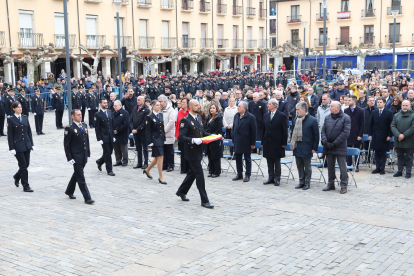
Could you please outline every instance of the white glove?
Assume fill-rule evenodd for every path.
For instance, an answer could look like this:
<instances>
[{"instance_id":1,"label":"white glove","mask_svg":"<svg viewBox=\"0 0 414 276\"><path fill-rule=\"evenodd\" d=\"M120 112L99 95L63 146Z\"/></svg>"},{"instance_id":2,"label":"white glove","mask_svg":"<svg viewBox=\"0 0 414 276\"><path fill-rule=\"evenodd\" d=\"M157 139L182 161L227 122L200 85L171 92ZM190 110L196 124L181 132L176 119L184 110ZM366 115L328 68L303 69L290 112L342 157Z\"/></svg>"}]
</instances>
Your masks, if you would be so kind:
<instances>
[{"instance_id":1,"label":"white glove","mask_svg":"<svg viewBox=\"0 0 414 276\"><path fill-rule=\"evenodd\" d=\"M75 160L73 159L69 161L68 161L71 165L75 164Z\"/></svg>"},{"instance_id":2,"label":"white glove","mask_svg":"<svg viewBox=\"0 0 414 276\"><path fill-rule=\"evenodd\" d=\"M103 144L105 143L101 140L99 140L98 143L102 145Z\"/></svg>"},{"instance_id":3,"label":"white glove","mask_svg":"<svg viewBox=\"0 0 414 276\"><path fill-rule=\"evenodd\" d=\"M113 138L113 142L117 141L116 140L116 138Z\"/></svg>"},{"instance_id":4,"label":"white glove","mask_svg":"<svg viewBox=\"0 0 414 276\"><path fill-rule=\"evenodd\" d=\"M14 155L16 155L16 151L15 150L11 150L10 153Z\"/></svg>"},{"instance_id":5,"label":"white glove","mask_svg":"<svg viewBox=\"0 0 414 276\"><path fill-rule=\"evenodd\" d=\"M199 145L203 143L201 139L199 138L193 138L193 144L195 144Z\"/></svg>"},{"instance_id":6,"label":"white glove","mask_svg":"<svg viewBox=\"0 0 414 276\"><path fill-rule=\"evenodd\" d=\"M155 144L152 143L147 146L150 147L151 147Z\"/></svg>"},{"instance_id":7,"label":"white glove","mask_svg":"<svg viewBox=\"0 0 414 276\"><path fill-rule=\"evenodd\" d=\"M52 110L55 111L56 111L56 109Z\"/></svg>"},{"instance_id":8,"label":"white glove","mask_svg":"<svg viewBox=\"0 0 414 276\"><path fill-rule=\"evenodd\" d=\"M91 110L91 108L88 108L88 110Z\"/></svg>"},{"instance_id":9,"label":"white glove","mask_svg":"<svg viewBox=\"0 0 414 276\"><path fill-rule=\"evenodd\" d=\"M90 158L91 157L87 157L87 162L89 162Z\"/></svg>"},{"instance_id":10,"label":"white glove","mask_svg":"<svg viewBox=\"0 0 414 276\"><path fill-rule=\"evenodd\" d=\"M34 113L32 114L35 116L38 114Z\"/></svg>"},{"instance_id":11,"label":"white glove","mask_svg":"<svg viewBox=\"0 0 414 276\"><path fill-rule=\"evenodd\" d=\"M33 145L32 147L32 151L35 151L35 147Z\"/></svg>"}]
</instances>

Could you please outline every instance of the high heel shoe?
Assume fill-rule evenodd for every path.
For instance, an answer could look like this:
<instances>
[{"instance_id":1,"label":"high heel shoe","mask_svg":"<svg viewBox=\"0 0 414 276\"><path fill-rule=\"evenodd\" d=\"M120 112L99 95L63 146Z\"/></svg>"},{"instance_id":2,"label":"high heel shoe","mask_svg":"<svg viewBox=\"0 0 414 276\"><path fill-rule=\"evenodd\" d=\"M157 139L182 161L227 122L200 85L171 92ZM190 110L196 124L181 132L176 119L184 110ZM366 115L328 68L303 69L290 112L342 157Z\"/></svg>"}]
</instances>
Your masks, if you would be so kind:
<instances>
[{"instance_id":1,"label":"high heel shoe","mask_svg":"<svg viewBox=\"0 0 414 276\"><path fill-rule=\"evenodd\" d=\"M149 175L146 171L147 170L143 170L143 174L147 174L146 175L149 179L153 179L153 177Z\"/></svg>"},{"instance_id":2,"label":"high heel shoe","mask_svg":"<svg viewBox=\"0 0 414 276\"><path fill-rule=\"evenodd\" d=\"M168 185L167 184L167 182L163 181L162 182L159 178L158 180L160 184Z\"/></svg>"}]
</instances>

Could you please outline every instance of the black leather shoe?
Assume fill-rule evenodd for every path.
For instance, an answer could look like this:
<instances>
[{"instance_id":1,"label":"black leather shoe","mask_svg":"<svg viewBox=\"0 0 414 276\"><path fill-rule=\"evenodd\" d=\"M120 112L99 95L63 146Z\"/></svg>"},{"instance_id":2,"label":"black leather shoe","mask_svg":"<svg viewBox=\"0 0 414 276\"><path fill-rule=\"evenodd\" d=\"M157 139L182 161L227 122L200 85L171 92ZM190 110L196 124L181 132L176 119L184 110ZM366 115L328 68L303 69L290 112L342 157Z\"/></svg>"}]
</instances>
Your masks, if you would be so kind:
<instances>
[{"instance_id":1,"label":"black leather shoe","mask_svg":"<svg viewBox=\"0 0 414 276\"><path fill-rule=\"evenodd\" d=\"M396 171L398 172L394 174L393 177L398 177L402 176L402 172L400 172Z\"/></svg>"},{"instance_id":2,"label":"black leather shoe","mask_svg":"<svg viewBox=\"0 0 414 276\"><path fill-rule=\"evenodd\" d=\"M13 177L15 181L16 182L14 182L16 187L19 187L19 183L20 179L18 177L14 176Z\"/></svg>"},{"instance_id":3,"label":"black leather shoe","mask_svg":"<svg viewBox=\"0 0 414 276\"><path fill-rule=\"evenodd\" d=\"M170 172L174 170L173 168L167 168L167 172Z\"/></svg>"},{"instance_id":4,"label":"black leather shoe","mask_svg":"<svg viewBox=\"0 0 414 276\"><path fill-rule=\"evenodd\" d=\"M142 165L138 165L138 164L132 168L135 169L142 168Z\"/></svg>"},{"instance_id":5,"label":"black leather shoe","mask_svg":"<svg viewBox=\"0 0 414 276\"><path fill-rule=\"evenodd\" d=\"M33 192L33 191L30 187L29 185L26 189L25 187L23 191L26 192Z\"/></svg>"},{"instance_id":6,"label":"black leather shoe","mask_svg":"<svg viewBox=\"0 0 414 276\"><path fill-rule=\"evenodd\" d=\"M159 178L158 180L160 184L168 185L167 184L167 182L165 181L161 181Z\"/></svg>"},{"instance_id":7,"label":"black leather shoe","mask_svg":"<svg viewBox=\"0 0 414 276\"><path fill-rule=\"evenodd\" d=\"M215 207L212 205L208 202L209 203L201 203L201 206L209 209L213 209Z\"/></svg>"},{"instance_id":8,"label":"black leather shoe","mask_svg":"<svg viewBox=\"0 0 414 276\"><path fill-rule=\"evenodd\" d=\"M304 184L299 184L299 185L294 188L296 189L301 189L306 185Z\"/></svg>"},{"instance_id":9,"label":"black leather shoe","mask_svg":"<svg viewBox=\"0 0 414 276\"><path fill-rule=\"evenodd\" d=\"M112 166L121 166L122 165L121 161L120 163L116 163Z\"/></svg>"},{"instance_id":10,"label":"black leather shoe","mask_svg":"<svg viewBox=\"0 0 414 276\"><path fill-rule=\"evenodd\" d=\"M208 177L212 177L212 174L208 174L207 178Z\"/></svg>"},{"instance_id":11,"label":"black leather shoe","mask_svg":"<svg viewBox=\"0 0 414 276\"><path fill-rule=\"evenodd\" d=\"M243 176L238 175L232 179L233 181L242 180L243 178Z\"/></svg>"},{"instance_id":12,"label":"black leather shoe","mask_svg":"<svg viewBox=\"0 0 414 276\"><path fill-rule=\"evenodd\" d=\"M122 166L128 166L128 164L126 163L122 163Z\"/></svg>"},{"instance_id":13,"label":"black leather shoe","mask_svg":"<svg viewBox=\"0 0 414 276\"><path fill-rule=\"evenodd\" d=\"M333 186L329 186L325 187L322 191L326 191L335 190L335 187Z\"/></svg>"},{"instance_id":14,"label":"black leather shoe","mask_svg":"<svg viewBox=\"0 0 414 276\"><path fill-rule=\"evenodd\" d=\"M304 185L302 189L304 190L308 190L310 187L310 185Z\"/></svg>"},{"instance_id":15,"label":"black leather shoe","mask_svg":"<svg viewBox=\"0 0 414 276\"><path fill-rule=\"evenodd\" d=\"M69 196L70 199L76 199L76 197L72 194L73 195L69 194L68 195L65 191L65 194Z\"/></svg>"},{"instance_id":16,"label":"black leather shoe","mask_svg":"<svg viewBox=\"0 0 414 276\"><path fill-rule=\"evenodd\" d=\"M274 186L279 186L280 185L280 181L278 179L276 182L275 180Z\"/></svg>"},{"instance_id":17,"label":"black leather shoe","mask_svg":"<svg viewBox=\"0 0 414 276\"><path fill-rule=\"evenodd\" d=\"M147 167L148 169L148 165L143 165L142 168L144 171Z\"/></svg>"},{"instance_id":18,"label":"black leather shoe","mask_svg":"<svg viewBox=\"0 0 414 276\"><path fill-rule=\"evenodd\" d=\"M91 205L95 202L94 200L90 199L91 200L86 200L85 203Z\"/></svg>"},{"instance_id":19,"label":"black leather shoe","mask_svg":"<svg viewBox=\"0 0 414 276\"><path fill-rule=\"evenodd\" d=\"M347 188L341 188L340 194L343 194L347 193Z\"/></svg>"},{"instance_id":20,"label":"black leather shoe","mask_svg":"<svg viewBox=\"0 0 414 276\"><path fill-rule=\"evenodd\" d=\"M102 164L99 164L97 161L96 163L99 171L102 171Z\"/></svg>"},{"instance_id":21,"label":"black leather shoe","mask_svg":"<svg viewBox=\"0 0 414 276\"><path fill-rule=\"evenodd\" d=\"M189 199L185 197L187 196L183 194L179 194L177 191L176 195L182 199L182 201L189 201Z\"/></svg>"},{"instance_id":22,"label":"black leather shoe","mask_svg":"<svg viewBox=\"0 0 414 276\"><path fill-rule=\"evenodd\" d=\"M267 181L263 182L264 185L273 184L275 184L275 180L273 179L268 179Z\"/></svg>"},{"instance_id":23,"label":"black leather shoe","mask_svg":"<svg viewBox=\"0 0 414 276\"><path fill-rule=\"evenodd\" d=\"M250 177L246 176L243 180L243 182L249 182L250 181Z\"/></svg>"},{"instance_id":24,"label":"black leather shoe","mask_svg":"<svg viewBox=\"0 0 414 276\"><path fill-rule=\"evenodd\" d=\"M153 177L148 174L144 168L143 173L143 174L147 174L146 175L149 179L153 179Z\"/></svg>"},{"instance_id":25,"label":"black leather shoe","mask_svg":"<svg viewBox=\"0 0 414 276\"><path fill-rule=\"evenodd\" d=\"M213 173L212 178L216 178L220 176L218 175L214 175Z\"/></svg>"},{"instance_id":26,"label":"black leather shoe","mask_svg":"<svg viewBox=\"0 0 414 276\"><path fill-rule=\"evenodd\" d=\"M115 173L112 171L106 173L110 176L115 176Z\"/></svg>"},{"instance_id":27,"label":"black leather shoe","mask_svg":"<svg viewBox=\"0 0 414 276\"><path fill-rule=\"evenodd\" d=\"M41 132L40 131L40 135L45 135L45 133Z\"/></svg>"},{"instance_id":28,"label":"black leather shoe","mask_svg":"<svg viewBox=\"0 0 414 276\"><path fill-rule=\"evenodd\" d=\"M380 169L376 169L374 170L370 173L375 174L380 173L382 171Z\"/></svg>"},{"instance_id":29,"label":"black leather shoe","mask_svg":"<svg viewBox=\"0 0 414 276\"><path fill-rule=\"evenodd\" d=\"M380 173L380 175L385 175L385 170L381 170Z\"/></svg>"}]
</instances>

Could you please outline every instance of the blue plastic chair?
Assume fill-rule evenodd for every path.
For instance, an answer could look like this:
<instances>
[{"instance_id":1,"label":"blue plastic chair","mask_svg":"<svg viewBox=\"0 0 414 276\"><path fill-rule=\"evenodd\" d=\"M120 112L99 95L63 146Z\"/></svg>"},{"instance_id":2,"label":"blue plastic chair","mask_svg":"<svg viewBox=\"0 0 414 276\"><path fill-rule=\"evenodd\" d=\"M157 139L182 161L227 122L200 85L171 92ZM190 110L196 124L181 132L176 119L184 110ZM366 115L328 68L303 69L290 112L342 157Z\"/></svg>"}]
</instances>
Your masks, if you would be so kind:
<instances>
[{"instance_id":1,"label":"blue plastic chair","mask_svg":"<svg viewBox=\"0 0 414 276\"><path fill-rule=\"evenodd\" d=\"M322 177L324 182L326 185L326 180L323 174L323 170L326 157L324 156L322 163L316 163L318 162L312 163L311 162L311 167L316 167L320 173L320 176L318 180L318 184L322 182L321 181ZM316 154L323 154L323 146L319 145ZM317 179L313 178L311 179L315 180Z\"/></svg>"},{"instance_id":2,"label":"blue plastic chair","mask_svg":"<svg viewBox=\"0 0 414 276\"><path fill-rule=\"evenodd\" d=\"M264 174L260 166L262 158L262 155L258 155L258 157L251 157L251 161L255 163L258 168L256 172L255 171L256 176L256 180L259 174L259 170L261 173L263 178L264 176ZM256 141L255 146L258 150L262 149L261 141Z\"/></svg>"},{"instance_id":3,"label":"blue plastic chair","mask_svg":"<svg viewBox=\"0 0 414 276\"><path fill-rule=\"evenodd\" d=\"M370 150L370 146L371 142L369 139L369 135L368 134L364 134L361 141L362 143L367 142L369 142L369 145L367 150L360 150L361 156L364 155L366 163L361 165L365 166L365 171L368 165L368 168L370 165L369 158L368 158Z\"/></svg>"},{"instance_id":4,"label":"blue plastic chair","mask_svg":"<svg viewBox=\"0 0 414 276\"><path fill-rule=\"evenodd\" d=\"M287 176L280 176L282 177L286 177L287 179L287 184L290 178L290 174L291 175L293 180L294 180L294 177L292 172L293 156L293 151L292 154L290 157L287 157L288 160L281 159L281 165L285 165L288 170L289 171ZM290 145L290 143L288 143L285 148L285 151L292 151Z\"/></svg>"},{"instance_id":5,"label":"blue plastic chair","mask_svg":"<svg viewBox=\"0 0 414 276\"><path fill-rule=\"evenodd\" d=\"M347 156L357 156L356 164L358 164L360 157L360 149L356 148L349 148L348 146L347 151ZM354 183L356 188L357 186L356 181L354 177L355 176L355 172L356 166L354 163L352 166L346 166L346 167L349 172L350 169L351 177L351 181L348 182L348 187L352 182L353 179ZM335 168L339 168L339 165L336 165Z\"/></svg>"}]
</instances>

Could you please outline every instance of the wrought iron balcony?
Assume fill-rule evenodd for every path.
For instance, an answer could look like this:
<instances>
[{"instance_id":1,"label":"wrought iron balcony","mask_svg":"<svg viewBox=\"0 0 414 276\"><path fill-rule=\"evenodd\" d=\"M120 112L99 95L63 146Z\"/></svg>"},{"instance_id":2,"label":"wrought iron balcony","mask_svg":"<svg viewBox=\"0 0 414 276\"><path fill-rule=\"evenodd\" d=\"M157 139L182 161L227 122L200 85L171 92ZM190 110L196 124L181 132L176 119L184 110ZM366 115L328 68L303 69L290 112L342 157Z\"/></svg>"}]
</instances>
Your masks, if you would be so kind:
<instances>
[{"instance_id":1,"label":"wrought iron balcony","mask_svg":"<svg viewBox=\"0 0 414 276\"><path fill-rule=\"evenodd\" d=\"M182 0L182 10L185 11L192 11L194 8L194 4L193 0Z\"/></svg>"},{"instance_id":2,"label":"wrought iron balcony","mask_svg":"<svg viewBox=\"0 0 414 276\"><path fill-rule=\"evenodd\" d=\"M316 16L316 21L319 22L323 22L324 20L324 14L322 13L317 13ZM329 21L329 13L326 13L326 21Z\"/></svg>"},{"instance_id":3,"label":"wrought iron balcony","mask_svg":"<svg viewBox=\"0 0 414 276\"><path fill-rule=\"evenodd\" d=\"M5 33L5 31L0 31L0 48L2 48L6 46Z\"/></svg>"},{"instance_id":4,"label":"wrought iron balcony","mask_svg":"<svg viewBox=\"0 0 414 276\"><path fill-rule=\"evenodd\" d=\"M139 49L155 49L155 37L141 36L138 37L139 45Z\"/></svg>"},{"instance_id":5,"label":"wrought iron balcony","mask_svg":"<svg viewBox=\"0 0 414 276\"><path fill-rule=\"evenodd\" d=\"M385 43L392 44L394 41L394 35L386 35L385 38ZM401 34L395 34L395 41L396 45L397 43L401 43Z\"/></svg>"},{"instance_id":6,"label":"wrought iron balcony","mask_svg":"<svg viewBox=\"0 0 414 276\"><path fill-rule=\"evenodd\" d=\"M162 9L166 9L170 10L174 9L174 5L175 1L173 0L161 0L160 7Z\"/></svg>"},{"instance_id":7,"label":"wrought iron balcony","mask_svg":"<svg viewBox=\"0 0 414 276\"><path fill-rule=\"evenodd\" d=\"M288 24L292 24L301 23L301 15L295 15L293 16L287 16L287 22Z\"/></svg>"},{"instance_id":8,"label":"wrought iron balcony","mask_svg":"<svg viewBox=\"0 0 414 276\"><path fill-rule=\"evenodd\" d=\"M125 5L129 4L129 0L122 0L122 5ZM112 3L113 1L113 3L117 1L113 0ZM100 0L98 0L102 2L104 1ZM119 2L118 0L117 2Z\"/></svg>"},{"instance_id":9,"label":"wrought iron balcony","mask_svg":"<svg viewBox=\"0 0 414 276\"><path fill-rule=\"evenodd\" d=\"M105 45L106 45L106 35L86 35L86 47L94 49L95 48L99 48Z\"/></svg>"},{"instance_id":10,"label":"wrought iron balcony","mask_svg":"<svg viewBox=\"0 0 414 276\"><path fill-rule=\"evenodd\" d=\"M186 49L195 48L196 46L196 39L194 38L182 37L182 48Z\"/></svg>"},{"instance_id":11,"label":"wrought iron balcony","mask_svg":"<svg viewBox=\"0 0 414 276\"><path fill-rule=\"evenodd\" d=\"M217 14L220 15L226 15L227 13L227 4L222 4L218 3L217 6Z\"/></svg>"},{"instance_id":12,"label":"wrought iron balcony","mask_svg":"<svg viewBox=\"0 0 414 276\"><path fill-rule=\"evenodd\" d=\"M217 49L226 49L228 48L229 40L230 39L217 39Z\"/></svg>"},{"instance_id":13,"label":"wrought iron balcony","mask_svg":"<svg viewBox=\"0 0 414 276\"><path fill-rule=\"evenodd\" d=\"M295 46L301 46L301 40L299 39L293 39L289 41L286 42L289 43L290 43Z\"/></svg>"},{"instance_id":14,"label":"wrought iron balcony","mask_svg":"<svg viewBox=\"0 0 414 276\"><path fill-rule=\"evenodd\" d=\"M371 44L375 44L375 36L374 36L364 35L366 36L360 37L360 43L363 43L365 45Z\"/></svg>"},{"instance_id":15,"label":"wrought iron balcony","mask_svg":"<svg viewBox=\"0 0 414 276\"><path fill-rule=\"evenodd\" d=\"M130 36L120 36L120 45L121 49L123 47L130 48L132 44L132 37ZM118 36L115 35L114 38L114 48L117 49L118 49Z\"/></svg>"},{"instance_id":16,"label":"wrought iron balcony","mask_svg":"<svg viewBox=\"0 0 414 276\"><path fill-rule=\"evenodd\" d=\"M351 11L346 11L342 12L337 12L337 20L344 20L351 19Z\"/></svg>"},{"instance_id":17,"label":"wrought iron balcony","mask_svg":"<svg viewBox=\"0 0 414 276\"><path fill-rule=\"evenodd\" d=\"M394 10L398 10L399 13L397 14L400 15L402 14L402 6L393 6L391 7L387 7L387 15L392 16L392 11Z\"/></svg>"},{"instance_id":18,"label":"wrought iron balcony","mask_svg":"<svg viewBox=\"0 0 414 276\"><path fill-rule=\"evenodd\" d=\"M352 43L352 37L343 37L339 38L336 38L336 45L348 45L346 44L351 45Z\"/></svg>"},{"instance_id":19,"label":"wrought iron balcony","mask_svg":"<svg viewBox=\"0 0 414 276\"><path fill-rule=\"evenodd\" d=\"M265 48L269 47L270 43L270 40L268 39L260 39L258 40L259 44L259 48Z\"/></svg>"},{"instance_id":20,"label":"wrought iron balcony","mask_svg":"<svg viewBox=\"0 0 414 276\"><path fill-rule=\"evenodd\" d=\"M326 39L327 40L321 39L314 39L314 46L315 48L320 47L322 47L326 44L327 47L331 46L330 45L330 38L326 38ZM326 43L324 42L326 41Z\"/></svg>"},{"instance_id":21,"label":"wrought iron balcony","mask_svg":"<svg viewBox=\"0 0 414 276\"><path fill-rule=\"evenodd\" d=\"M255 16L256 9L251 7L247 7L246 10L247 19L248 18L254 18Z\"/></svg>"},{"instance_id":22,"label":"wrought iron balcony","mask_svg":"<svg viewBox=\"0 0 414 276\"><path fill-rule=\"evenodd\" d=\"M231 48L236 49L243 49L244 45L242 44L244 44L243 39L233 39L233 47Z\"/></svg>"},{"instance_id":23,"label":"wrought iron balcony","mask_svg":"<svg viewBox=\"0 0 414 276\"><path fill-rule=\"evenodd\" d=\"M233 12L232 14L236 16L241 16L243 12L242 10L242 6L234 6L233 4Z\"/></svg>"},{"instance_id":24,"label":"wrought iron balcony","mask_svg":"<svg viewBox=\"0 0 414 276\"><path fill-rule=\"evenodd\" d=\"M375 11L377 10L373 9L363 9L365 10L361 10L361 18L371 18L375 17Z\"/></svg>"},{"instance_id":25,"label":"wrought iron balcony","mask_svg":"<svg viewBox=\"0 0 414 276\"><path fill-rule=\"evenodd\" d=\"M55 46L55 48L64 48L65 46L65 35L63 34L54 34ZM77 46L76 39L76 34L69 34L69 48L74 48Z\"/></svg>"},{"instance_id":26,"label":"wrought iron balcony","mask_svg":"<svg viewBox=\"0 0 414 276\"><path fill-rule=\"evenodd\" d=\"M43 39L43 35L44 34L40 33L19 32L18 33L19 44L18 47L21 48L35 48L39 46L43 46L44 44Z\"/></svg>"},{"instance_id":27,"label":"wrought iron balcony","mask_svg":"<svg viewBox=\"0 0 414 276\"><path fill-rule=\"evenodd\" d=\"M265 9L259 9L259 18L261 19L265 19L267 14L267 10Z\"/></svg>"},{"instance_id":28,"label":"wrought iron balcony","mask_svg":"<svg viewBox=\"0 0 414 276\"><path fill-rule=\"evenodd\" d=\"M151 8L152 6L152 0L138 0L138 7L145 8Z\"/></svg>"},{"instance_id":29,"label":"wrought iron balcony","mask_svg":"<svg viewBox=\"0 0 414 276\"><path fill-rule=\"evenodd\" d=\"M207 13L211 11L210 4L210 2L206 2L203 0L201 0L200 3L200 12Z\"/></svg>"},{"instance_id":30,"label":"wrought iron balcony","mask_svg":"<svg viewBox=\"0 0 414 276\"><path fill-rule=\"evenodd\" d=\"M161 40L161 48L164 49L172 49L177 47L177 41L176 37L162 37Z\"/></svg>"},{"instance_id":31,"label":"wrought iron balcony","mask_svg":"<svg viewBox=\"0 0 414 276\"><path fill-rule=\"evenodd\" d=\"M212 38L201 38L200 41L200 48L209 49L213 48L214 47L214 43Z\"/></svg>"},{"instance_id":32,"label":"wrought iron balcony","mask_svg":"<svg viewBox=\"0 0 414 276\"><path fill-rule=\"evenodd\" d=\"M247 45L246 49L252 49L257 48L257 40L253 40L249 39L251 40L247 40Z\"/></svg>"}]
</instances>

